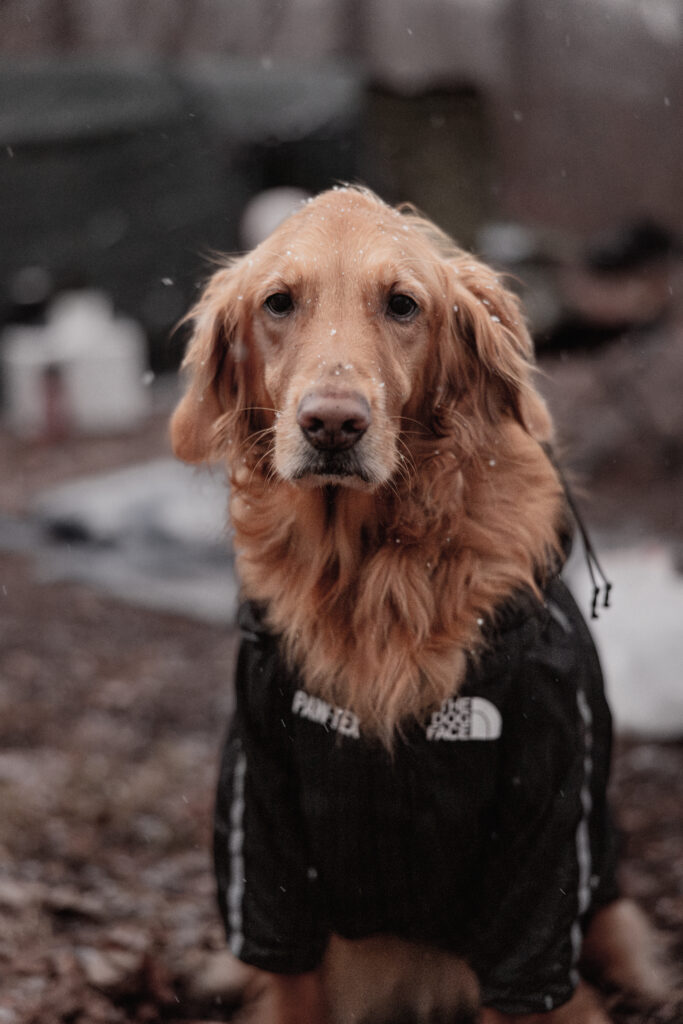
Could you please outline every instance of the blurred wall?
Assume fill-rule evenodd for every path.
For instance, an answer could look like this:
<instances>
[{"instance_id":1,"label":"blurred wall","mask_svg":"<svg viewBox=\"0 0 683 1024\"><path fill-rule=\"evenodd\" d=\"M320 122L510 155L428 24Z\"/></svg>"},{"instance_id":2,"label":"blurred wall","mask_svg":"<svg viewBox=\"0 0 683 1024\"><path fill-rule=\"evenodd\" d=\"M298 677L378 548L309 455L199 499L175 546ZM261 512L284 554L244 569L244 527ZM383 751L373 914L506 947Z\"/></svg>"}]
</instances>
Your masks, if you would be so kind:
<instances>
[{"instance_id":1,"label":"blurred wall","mask_svg":"<svg viewBox=\"0 0 683 1024\"><path fill-rule=\"evenodd\" d=\"M504 168L504 200L513 215L584 232L604 229L644 216L680 231L683 225L680 182L683 165L682 109L683 105L683 4L678 0L520 0L511 7L512 54L510 76L513 130L498 129Z\"/></svg>"},{"instance_id":2,"label":"blurred wall","mask_svg":"<svg viewBox=\"0 0 683 1024\"><path fill-rule=\"evenodd\" d=\"M480 244L482 225L501 218L551 231L553 252L582 253L588 241L647 220L683 235L681 109L683 105L683 2L677 0L195 0L5 0L0 5L0 213L6 244L0 252L0 322L26 318L26 306L71 286L105 288L119 308L137 317L148 330L156 369L176 362L183 337L168 341L172 327L190 304L211 252L239 249L239 218L247 200L259 190L285 185L316 191L340 180L362 180L392 202L413 201L467 247Z\"/></svg>"},{"instance_id":3,"label":"blurred wall","mask_svg":"<svg viewBox=\"0 0 683 1024\"><path fill-rule=\"evenodd\" d=\"M7 0L0 8L0 53L23 57L54 53L121 54L193 59L205 55L243 55L259 60L266 75L273 62L291 58L322 62L331 57L356 58L371 80L395 93L414 95L433 89L475 88L487 102L497 163L496 189L503 214L583 232L593 232L645 215L680 230L683 226L679 181L683 167L683 133L680 129L683 98L683 4L678 0L277 0L87 0ZM448 188L447 168L434 167L433 176Z\"/></svg>"}]
</instances>

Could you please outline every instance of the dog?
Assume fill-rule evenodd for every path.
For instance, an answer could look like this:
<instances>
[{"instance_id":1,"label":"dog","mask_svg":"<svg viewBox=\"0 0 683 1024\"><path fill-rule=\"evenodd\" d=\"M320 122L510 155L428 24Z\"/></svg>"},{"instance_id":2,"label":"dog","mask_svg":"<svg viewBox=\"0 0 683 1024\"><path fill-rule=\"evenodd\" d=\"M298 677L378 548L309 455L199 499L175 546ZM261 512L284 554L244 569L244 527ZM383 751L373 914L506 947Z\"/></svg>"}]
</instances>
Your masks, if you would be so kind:
<instances>
[{"instance_id":1,"label":"dog","mask_svg":"<svg viewBox=\"0 0 683 1024\"><path fill-rule=\"evenodd\" d=\"M234 722L225 747L216 803L215 851L219 898L233 954L250 967L243 974L246 1019L271 1024L340 1024L465 1021L606 1024L608 1014L588 979L654 999L666 988L647 923L615 881L615 842L605 795L610 755L610 721L597 657L587 627L559 577L571 531L565 488L551 455L553 423L534 382L533 348L517 299L496 274L411 208L392 209L367 189L341 186L306 202L253 251L218 267L190 316L195 328L183 366L189 383L170 423L174 453L191 464L224 459L230 473L230 511L243 597Z\"/></svg>"}]
</instances>

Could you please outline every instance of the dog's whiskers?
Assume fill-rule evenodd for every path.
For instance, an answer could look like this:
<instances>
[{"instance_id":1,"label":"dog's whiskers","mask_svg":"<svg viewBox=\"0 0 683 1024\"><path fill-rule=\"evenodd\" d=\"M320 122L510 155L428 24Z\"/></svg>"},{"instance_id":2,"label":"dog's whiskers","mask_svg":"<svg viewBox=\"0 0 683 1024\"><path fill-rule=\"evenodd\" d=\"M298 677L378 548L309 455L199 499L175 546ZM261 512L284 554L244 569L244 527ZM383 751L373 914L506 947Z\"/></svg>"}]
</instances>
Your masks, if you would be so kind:
<instances>
[{"instance_id":1,"label":"dog's whiskers","mask_svg":"<svg viewBox=\"0 0 683 1024\"><path fill-rule=\"evenodd\" d=\"M407 416L402 413L397 415L393 415L388 418L392 421L396 421L401 424L406 423L412 423L417 425L421 430L415 432L429 437L430 432L423 422L415 418Z\"/></svg>"},{"instance_id":2,"label":"dog's whiskers","mask_svg":"<svg viewBox=\"0 0 683 1024\"><path fill-rule=\"evenodd\" d=\"M273 407L263 406L249 406L244 409L246 414L253 412L268 412L272 413L277 416L279 411Z\"/></svg>"},{"instance_id":3,"label":"dog's whiskers","mask_svg":"<svg viewBox=\"0 0 683 1024\"><path fill-rule=\"evenodd\" d=\"M397 437L396 442L399 449L399 468L402 472L406 481L410 479L411 475L415 473L417 469L414 457L409 446L400 434Z\"/></svg>"},{"instance_id":4,"label":"dog's whiskers","mask_svg":"<svg viewBox=\"0 0 683 1024\"><path fill-rule=\"evenodd\" d=\"M274 446L271 444L263 453L251 469L250 482L252 481L257 472L259 472L262 463L274 453ZM269 481L274 478L274 468L271 461L268 465L267 469L266 478Z\"/></svg>"},{"instance_id":5,"label":"dog's whiskers","mask_svg":"<svg viewBox=\"0 0 683 1024\"><path fill-rule=\"evenodd\" d=\"M248 451L250 451L263 440L264 436L274 433L274 428L271 426L262 429L251 434L249 437L250 444L249 445Z\"/></svg>"}]
</instances>

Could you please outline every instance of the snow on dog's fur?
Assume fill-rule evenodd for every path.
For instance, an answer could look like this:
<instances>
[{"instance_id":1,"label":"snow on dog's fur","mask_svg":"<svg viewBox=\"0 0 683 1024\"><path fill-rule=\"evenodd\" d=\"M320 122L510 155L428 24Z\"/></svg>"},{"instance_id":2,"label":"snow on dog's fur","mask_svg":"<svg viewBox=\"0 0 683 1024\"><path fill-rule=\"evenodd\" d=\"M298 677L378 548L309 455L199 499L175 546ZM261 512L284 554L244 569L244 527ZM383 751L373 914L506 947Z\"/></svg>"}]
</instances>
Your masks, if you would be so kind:
<instances>
[{"instance_id":1,"label":"snow on dog's fur","mask_svg":"<svg viewBox=\"0 0 683 1024\"><path fill-rule=\"evenodd\" d=\"M536 590L560 559L559 539L566 524L563 489L544 447L552 438L551 420L535 387L532 345L515 297L492 271L411 210L393 210L367 190L346 188L324 193L290 217L254 251L216 270L192 314L194 333L185 362L190 385L171 422L175 453L188 462L225 459L230 471L230 509L243 595L266 606L268 621L311 692L356 713L364 729L390 746L403 725L422 719L451 695L508 597L524 588ZM476 981L465 964L436 951L416 957L397 940L374 939L371 946L332 941L324 972L291 978L252 972L257 1021L327 1021L320 979L348 1006L369 1007L381 977L386 993L410 961L423 965L413 991L447 986L476 1001ZM586 944L596 962L604 945L614 981L646 989L647 941L619 945L614 936L641 928L635 907L622 901L599 912ZM526 1020L597 1024L608 1019L583 983L567 1006ZM482 1021L503 1020L496 1011L484 1009ZM340 1010L329 1019L356 1020Z\"/></svg>"},{"instance_id":2,"label":"snow on dog's fur","mask_svg":"<svg viewBox=\"0 0 683 1024\"><path fill-rule=\"evenodd\" d=\"M216 272L194 313L196 332L186 360L192 383L172 422L176 453L190 462L226 455L231 471L231 516L245 594L268 604L270 625L282 634L311 691L355 711L363 723L388 739L403 719L419 717L453 693L454 663L464 673L465 654L479 647L483 624L505 597L524 585L532 587L555 547L563 508L560 483L538 442L550 439L550 420L532 381L532 347L516 301L491 270L457 248L431 224L412 213L398 213L364 191L344 190L321 196L290 218L256 250ZM316 400L349 401L366 411L369 423L357 443L343 452L315 450L298 424L302 400ZM291 305L276 313L267 307L268 296L289 296Z\"/></svg>"}]
</instances>

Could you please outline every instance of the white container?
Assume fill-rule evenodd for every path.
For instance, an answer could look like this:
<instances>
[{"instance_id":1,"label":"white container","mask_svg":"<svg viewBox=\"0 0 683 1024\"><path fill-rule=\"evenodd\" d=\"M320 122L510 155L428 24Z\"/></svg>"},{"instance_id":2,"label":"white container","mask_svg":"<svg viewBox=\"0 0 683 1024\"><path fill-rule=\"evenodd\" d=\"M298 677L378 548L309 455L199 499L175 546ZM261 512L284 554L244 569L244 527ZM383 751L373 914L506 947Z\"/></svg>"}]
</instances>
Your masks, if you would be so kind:
<instances>
[{"instance_id":1,"label":"white container","mask_svg":"<svg viewBox=\"0 0 683 1024\"><path fill-rule=\"evenodd\" d=\"M73 433L98 434L133 429L148 411L149 398L145 385L145 340L143 331L134 321L114 316L108 299L100 293L84 292L64 295L52 305L45 327L10 327L4 332L2 350L5 419L10 430L22 437L58 436Z\"/></svg>"}]
</instances>

